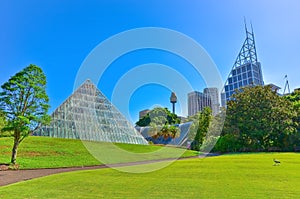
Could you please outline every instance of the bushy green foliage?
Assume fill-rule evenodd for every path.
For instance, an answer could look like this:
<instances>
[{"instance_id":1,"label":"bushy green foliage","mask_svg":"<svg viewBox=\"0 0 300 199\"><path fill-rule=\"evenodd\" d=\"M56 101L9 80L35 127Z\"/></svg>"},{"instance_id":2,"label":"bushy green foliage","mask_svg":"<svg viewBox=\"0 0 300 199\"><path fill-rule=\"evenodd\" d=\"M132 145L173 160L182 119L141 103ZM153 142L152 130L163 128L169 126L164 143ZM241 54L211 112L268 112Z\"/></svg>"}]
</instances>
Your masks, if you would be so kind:
<instances>
[{"instance_id":1,"label":"bushy green foliage","mask_svg":"<svg viewBox=\"0 0 300 199\"><path fill-rule=\"evenodd\" d=\"M6 124L6 119L4 114L3 111L0 110L0 137L3 136L3 131L2 130Z\"/></svg>"},{"instance_id":2,"label":"bushy green foliage","mask_svg":"<svg viewBox=\"0 0 300 199\"><path fill-rule=\"evenodd\" d=\"M187 141L191 143L191 148L199 150L203 152L210 152L213 148L219 138L221 134L226 114L226 113L225 109L221 109L221 111L216 115L215 116L211 115L211 111L209 107L206 107L201 113L201 111L196 114L192 116L189 116L186 120L186 122L192 122L189 132L188 136ZM198 141L195 140L198 139Z\"/></svg>"},{"instance_id":3,"label":"bushy green foliage","mask_svg":"<svg viewBox=\"0 0 300 199\"><path fill-rule=\"evenodd\" d=\"M240 150L243 146L241 142L242 141L238 139L238 136L236 136L233 134L226 134L222 136L220 136L220 137L216 143L213 150L217 152L236 152L240 151Z\"/></svg>"},{"instance_id":4,"label":"bushy green foliage","mask_svg":"<svg viewBox=\"0 0 300 199\"><path fill-rule=\"evenodd\" d=\"M200 147L200 151L203 152L211 152L211 151L220 137L220 136L207 135L203 140L203 141Z\"/></svg>"},{"instance_id":5,"label":"bushy green foliage","mask_svg":"<svg viewBox=\"0 0 300 199\"><path fill-rule=\"evenodd\" d=\"M141 126L150 126L149 134L155 139L160 137L161 136L162 136L166 139L170 137L173 138L178 137L180 134L180 130L179 128L172 125L173 124L178 124L180 123L180 119L178 118L176 114L171 113L167 108L156 107L148 113L136 123L136 125Z\"/></svg>"},{"instance_id":6,"label":"bushy green foliage","mask_svg":"<svg viewBox=\"0 0 300 199\"><path fill-rule=\"evenodd\" d=\"M34 65L30 65L24 69L13 76L5 83L1 86L2 90L0 94L0 107L5 115L7 121L3 129L5 131L9 131L13 132L14 139L14 143L12 155L11 163L15 164L16 162L17 150L20 143L41 124L46 124L50 122L50 117L47 113L49 108L49 99L46 93L46 77L41 68Z\"/></svg>"},{"instance_id":7,"label":"bushy green foliage","mask_svg":"<svg viewBox=\"0 0 300 199\"><path fill-rule=\"evenodd\" d=\"M180 123L180 119L178 118L176 114L171 113L167 108L157 107L153 109L142 118L138 121L137 120L136 125L143 127L145 126L158 125L160 126L166 124L176 124Z\"/></svg>"},{"instance_id":8,"label":"bushy green foliage","mask_svg":"<svg viewBox=\"0 0 300 199\"><path fill-rule=\"evenodd\" d=\"M292 102L294 107L297 109L298 112L300 109L300 89L296 89L295 91L290 94L285 96L285 98Z\"/></svg>"},{"instance_id":9,"label":"bushy green foliage","mask_svg":"<svg viewBox=\"0 0 300 199\"><path fill-rule=\"evenodd\" d=\"M295 91L290 94L285 96L286 99L290 101L293 105L294 108L297 113L297 117L296 117L294 122L297 127L297 133L293 134L289 137L291 145L291 147L298 148L300 147L300 89L296 89Z\"/></svg>"},{"instance_id":10,"label":"bushy green foliage","mask_svg":"<svg viewBox=\"0 0 300 199\"><path fill-rule=\"evenodd\" d=\"M209 130L209 129L212 119L211 109L209 107L205 107L203 111L199 112L195 115L188 118L187 121L191 121L193 122L190 129L189 134L189 139L192 140L191 147L192 150L195 150L200 151L201 146L205 139Z\"/></svg>"},{"instance_id":11,"label":"bushy green foliage","mask_svg":"<svg viewBox=\"0 0 300 199\"><path fill-rule=\"evenodd\" d=\"M271 149L282 150L290 150L291 143L290 142L290 137L296 134L296 129L295 118L297 117L297 113L293 107L292 103L284 97L280 96L268 86L256 86L254 87L246 87L240 91L236 90L236 94L231 97L235 100L229 101L227 105L227 114L222 136L217 143L215 150L219 150L224 152L233 151L267 151Z\"/></svg>"}]
</instances>

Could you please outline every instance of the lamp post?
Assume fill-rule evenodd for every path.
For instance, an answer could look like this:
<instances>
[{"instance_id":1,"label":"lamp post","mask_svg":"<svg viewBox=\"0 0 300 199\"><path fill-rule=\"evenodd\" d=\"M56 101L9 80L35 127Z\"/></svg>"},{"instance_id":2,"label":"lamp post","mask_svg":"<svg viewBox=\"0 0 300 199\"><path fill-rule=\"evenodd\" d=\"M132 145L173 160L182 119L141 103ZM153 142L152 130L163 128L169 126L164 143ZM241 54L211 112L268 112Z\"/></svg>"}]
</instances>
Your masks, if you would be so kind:
<instances>
[{"instance_id":1,"label":"lamp post","mask_svg":"<svg viewBox=\"0 0 300 199\"><path fill-rule=\"evenodd\" d=\"M170 103L171 101L172 105L173 114L175 114L175 103L177 102L177 98L175 93L173 91L170 98Z\"/></svg>"}]
</instances>

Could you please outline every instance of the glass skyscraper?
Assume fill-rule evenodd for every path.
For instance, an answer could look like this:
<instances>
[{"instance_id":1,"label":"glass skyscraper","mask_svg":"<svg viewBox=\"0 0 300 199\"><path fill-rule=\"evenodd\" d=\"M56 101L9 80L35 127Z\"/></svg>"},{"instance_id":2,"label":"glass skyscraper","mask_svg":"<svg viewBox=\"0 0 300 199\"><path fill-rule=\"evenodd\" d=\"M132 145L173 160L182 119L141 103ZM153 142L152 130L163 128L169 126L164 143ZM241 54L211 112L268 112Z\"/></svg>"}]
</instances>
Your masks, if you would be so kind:
<instances>
[{"instance_id":1,"label":"glass skyscraper","mask_svg":"<svg viewBox=\"0 0 300 199\"><path fill-rule=\"evenodd\" d=\"M231 100L231 96L235 91L237 89L247 86L264 85L260 61L258 62L256 50L253 30L251 25L251 32L247 30L247 28L245 25L246 34L246 38L234 64L221 93L221 98L222 106L226 106L227 101Z\"/></svg>"}]
</instances>

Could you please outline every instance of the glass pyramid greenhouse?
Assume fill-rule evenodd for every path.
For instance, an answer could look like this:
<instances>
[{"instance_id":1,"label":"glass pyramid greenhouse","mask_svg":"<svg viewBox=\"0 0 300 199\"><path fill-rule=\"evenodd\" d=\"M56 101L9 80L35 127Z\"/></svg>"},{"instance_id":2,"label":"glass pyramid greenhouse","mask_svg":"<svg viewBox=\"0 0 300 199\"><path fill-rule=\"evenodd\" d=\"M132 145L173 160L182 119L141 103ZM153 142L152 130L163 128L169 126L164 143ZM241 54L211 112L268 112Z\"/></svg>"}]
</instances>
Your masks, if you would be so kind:
<instances>
[{"instance_id":1,"label":"glass pyramid greenhouse","mask_svg":"<svg viewBox=\"0 0 300 199\"><path fill-rule=\"evenodd\" d=\"M51 116L52 120L50 126L42 126L35 131L33 135L75 139L94 141L113 142L137 144L149 144L140 133L136 131L134 127L131 124L112 104L90 80L86 80L76 91L53 112Z\"/></svg>"}]
</instances>

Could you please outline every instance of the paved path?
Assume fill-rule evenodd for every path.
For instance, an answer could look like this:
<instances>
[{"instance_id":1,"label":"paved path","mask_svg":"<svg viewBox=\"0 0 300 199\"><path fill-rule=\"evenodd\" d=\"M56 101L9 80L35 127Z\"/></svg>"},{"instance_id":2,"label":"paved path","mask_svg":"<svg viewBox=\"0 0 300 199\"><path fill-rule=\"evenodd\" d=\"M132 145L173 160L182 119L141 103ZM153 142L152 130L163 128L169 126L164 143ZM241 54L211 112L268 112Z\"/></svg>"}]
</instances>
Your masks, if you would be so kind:
<instances>
[{"instance_id":1,"label":"paved path","mask_svg":"<svg viewBox=\"0 0 300 199\"><path fill-rule=\"evenodd\" d=\"M42 169L36 169L16 170L12 170L0 171L0 186L8 185L14 183L22 181L30 180L31 179L49 175L58 173L74 171L81 170L104 169L102 168L119 167L130 166L146 164L165 161L176 160L179 158L168 158L168 159L153 160L134 162L122 163L114 164L102 165L94 166L76 167L64 168ZM179 159L181 159L202 158L206 156L208 157L211 156L215 156L211 154L207 154L203 155L197 156L182 158Z\"/></svg>"}]
</instances>

